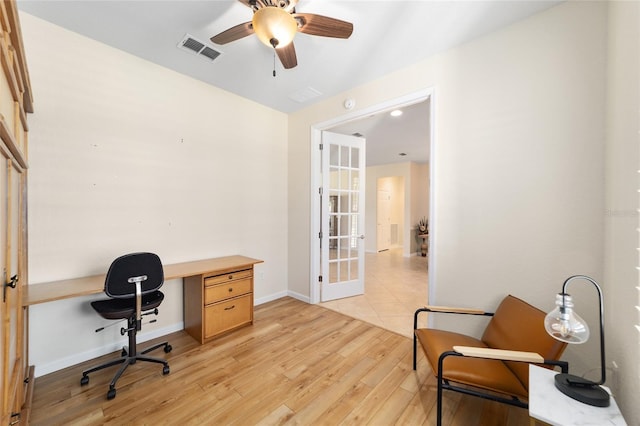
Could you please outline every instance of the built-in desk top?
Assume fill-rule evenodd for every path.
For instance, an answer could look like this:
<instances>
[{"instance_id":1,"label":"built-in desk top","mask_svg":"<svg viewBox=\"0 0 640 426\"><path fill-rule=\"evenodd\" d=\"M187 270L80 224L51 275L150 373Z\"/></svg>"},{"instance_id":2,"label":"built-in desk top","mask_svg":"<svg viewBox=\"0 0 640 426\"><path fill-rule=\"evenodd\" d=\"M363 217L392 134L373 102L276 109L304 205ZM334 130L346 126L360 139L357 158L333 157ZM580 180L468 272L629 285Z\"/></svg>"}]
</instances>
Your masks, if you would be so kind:
<instances>
[{"instance_id":1,"label":"built-in desk top","mask_svg":"<svg viewBox=\"0 0 640 426\"><path fill-rule=\"evenodd\" d=\"M27 306L75 297L103 293L106 274L104 274L28 285L23 287L23 306ZM184 277L207 274L213 272L223 272L230 269L236 269L245 267L249 268L258 263L262 263L264 261L238 255L163 265L165 281Z\"/></svg>"}]
</instances>

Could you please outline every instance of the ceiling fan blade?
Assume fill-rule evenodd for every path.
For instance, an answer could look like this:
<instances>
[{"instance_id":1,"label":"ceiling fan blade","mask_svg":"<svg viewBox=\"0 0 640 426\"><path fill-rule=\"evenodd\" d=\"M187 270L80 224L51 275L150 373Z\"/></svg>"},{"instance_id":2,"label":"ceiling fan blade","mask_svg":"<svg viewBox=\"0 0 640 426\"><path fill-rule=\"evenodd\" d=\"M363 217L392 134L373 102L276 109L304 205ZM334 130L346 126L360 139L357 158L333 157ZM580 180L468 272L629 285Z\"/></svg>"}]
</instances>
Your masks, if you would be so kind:
<instances>
[{"instance_id":1,"label":"ceiling fan blade","mask_svg":"<svg viewBox=\"0 0 640 426\"><path fill-rule=\"evenodd\" d=\"M252 22L246 22L230 28L214 36L210 39L214 44L222 45L239 39L245 37L254 33Z\"/></svg>"},{"instance_id":2,"label":"ceiling fan blade","mask_svg":"<svg viewBox=\"0 0 640 426\"><path fill-rule=\"evenodd\" d=\"M297 59L295 50L293 42L288 45L282 48L277 48L275 49L280 60L285 69L289 69L293 68L297 66Z\"/></svg>"},{"instance_id":3,"label":"ceiling fan blade","mask_svg":"<svg viewBox=\"0 0 640 426\"><path fill-rule=\"evenodd\" d=\"M307 34L327 37L340 38L344 39L349 38L353 31L353 24L348 22L320 15L305 13L294 13L293 15L296 20L301 24L298 31Z\"/></svg>"}]
</instances>

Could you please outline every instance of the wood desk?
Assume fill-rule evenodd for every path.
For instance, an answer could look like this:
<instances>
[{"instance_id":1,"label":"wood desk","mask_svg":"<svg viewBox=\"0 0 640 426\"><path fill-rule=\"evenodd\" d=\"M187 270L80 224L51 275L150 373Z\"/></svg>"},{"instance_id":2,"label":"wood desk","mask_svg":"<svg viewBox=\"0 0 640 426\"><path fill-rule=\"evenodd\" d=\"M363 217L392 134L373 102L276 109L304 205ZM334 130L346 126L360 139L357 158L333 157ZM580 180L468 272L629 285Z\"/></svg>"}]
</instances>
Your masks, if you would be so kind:
<instances>
[{"instance_id":1,"label":"wood desk","mask_svg":"<svg viewBox=\"0 0 640 426\"><path fill-rule=\"evenodd\" d=\"M76 297L103 293L106 274L28 285L23 287L23 307L59 300ZM164 281L174 279L202 275L221 270L252 268L255 264L264 262L260 260L238 255L164 265Z\"/></svg>"}]
</instances>

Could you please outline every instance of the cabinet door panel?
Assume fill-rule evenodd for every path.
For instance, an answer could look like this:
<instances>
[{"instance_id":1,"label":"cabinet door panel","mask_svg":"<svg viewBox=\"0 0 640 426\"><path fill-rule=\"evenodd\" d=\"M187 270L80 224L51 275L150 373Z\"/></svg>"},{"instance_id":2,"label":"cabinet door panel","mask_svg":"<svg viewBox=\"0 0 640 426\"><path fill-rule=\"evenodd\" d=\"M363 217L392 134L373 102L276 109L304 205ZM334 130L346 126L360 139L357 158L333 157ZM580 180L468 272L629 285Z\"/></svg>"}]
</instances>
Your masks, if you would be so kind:
<instances>
[{"instance_id":1,"label":"cabinet door panel","mask_svg":"<svg viewBox=\"0 0 640 426\"><path fill-rule=\"evenodd\" d=\"M9 420L8 414L9 376L9 370L8 363L10 335L8 325L8 317L10 313L4 298L0 298L0 340L2 348L0 351L0 394L2 399L0 401L0 419L3 424L7 424ZM8 164L6 156L1 156L0 159L0 276L1 284L5 284L7 277L7 249L6 245L7 239L8 187ZM1 293L0 297L4 297Z\"/></svg>"},{"instance_id":2,"label":"cabinet door panel","mask_svg":"<svg viewBox=\"0 0 640 426\"><path fill-rule=\"evenodd\" d=\"M24 210L22 206L23 201L22 192L23 182L21 170L13 166L12 161L7 159L3 161L2 202L2 227L3 231L2 236L2 284L11 281L13 276L17 277L14 288L8 287L2 292L3 315L2 319L3 339L2 363L3 367L3 416L9 416L13 413L18 412L21 405L22 389L18 384L23 379L22 344L22 323L20 299L21 295L21 251Z\"/></svg>"}]
</instances>

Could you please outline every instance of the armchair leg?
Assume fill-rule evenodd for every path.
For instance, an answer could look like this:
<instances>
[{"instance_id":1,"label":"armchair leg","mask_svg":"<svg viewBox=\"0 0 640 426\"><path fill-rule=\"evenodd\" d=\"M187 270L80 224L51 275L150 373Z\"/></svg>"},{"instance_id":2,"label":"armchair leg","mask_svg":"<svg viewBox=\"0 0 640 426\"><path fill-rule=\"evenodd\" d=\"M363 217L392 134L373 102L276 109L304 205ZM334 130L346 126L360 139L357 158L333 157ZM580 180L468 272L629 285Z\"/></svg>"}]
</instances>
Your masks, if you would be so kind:
<instances>
[{"instance_id":1,"label":"armchair leg","mask_svg":"<svg viewBox=\"0 0 640 426\"><path fill-rule=\"evenodd\" d=\"M417 368L417 339L414 330L413 341L413 370L415 371Z\"/></svg>"},{"instance_id":2,"label":"armchair leg","mask_svg":"<svg viewBox=\"0 0 640 426\"><path fill-rule=\"evenodd\" d=\"M446 351L441 354L438 360L437 384L437 426L441 426L442 422L442 405L443 387L446 380L443 377L443 365L444 359L448 356L460 356L462 355L454 351Z\"/></svg>"},{"instance_id":3,"label":"armchair leg","mask_svg":"<svg viewBox=\"0 0 640 426\"><path fill-rule=\"evenodd\" d=\"M437 379L437 426L441 426L442 422L442 390L443 392L442 385L442 380L439 376Z\"/></svg>"}]
</instances>

